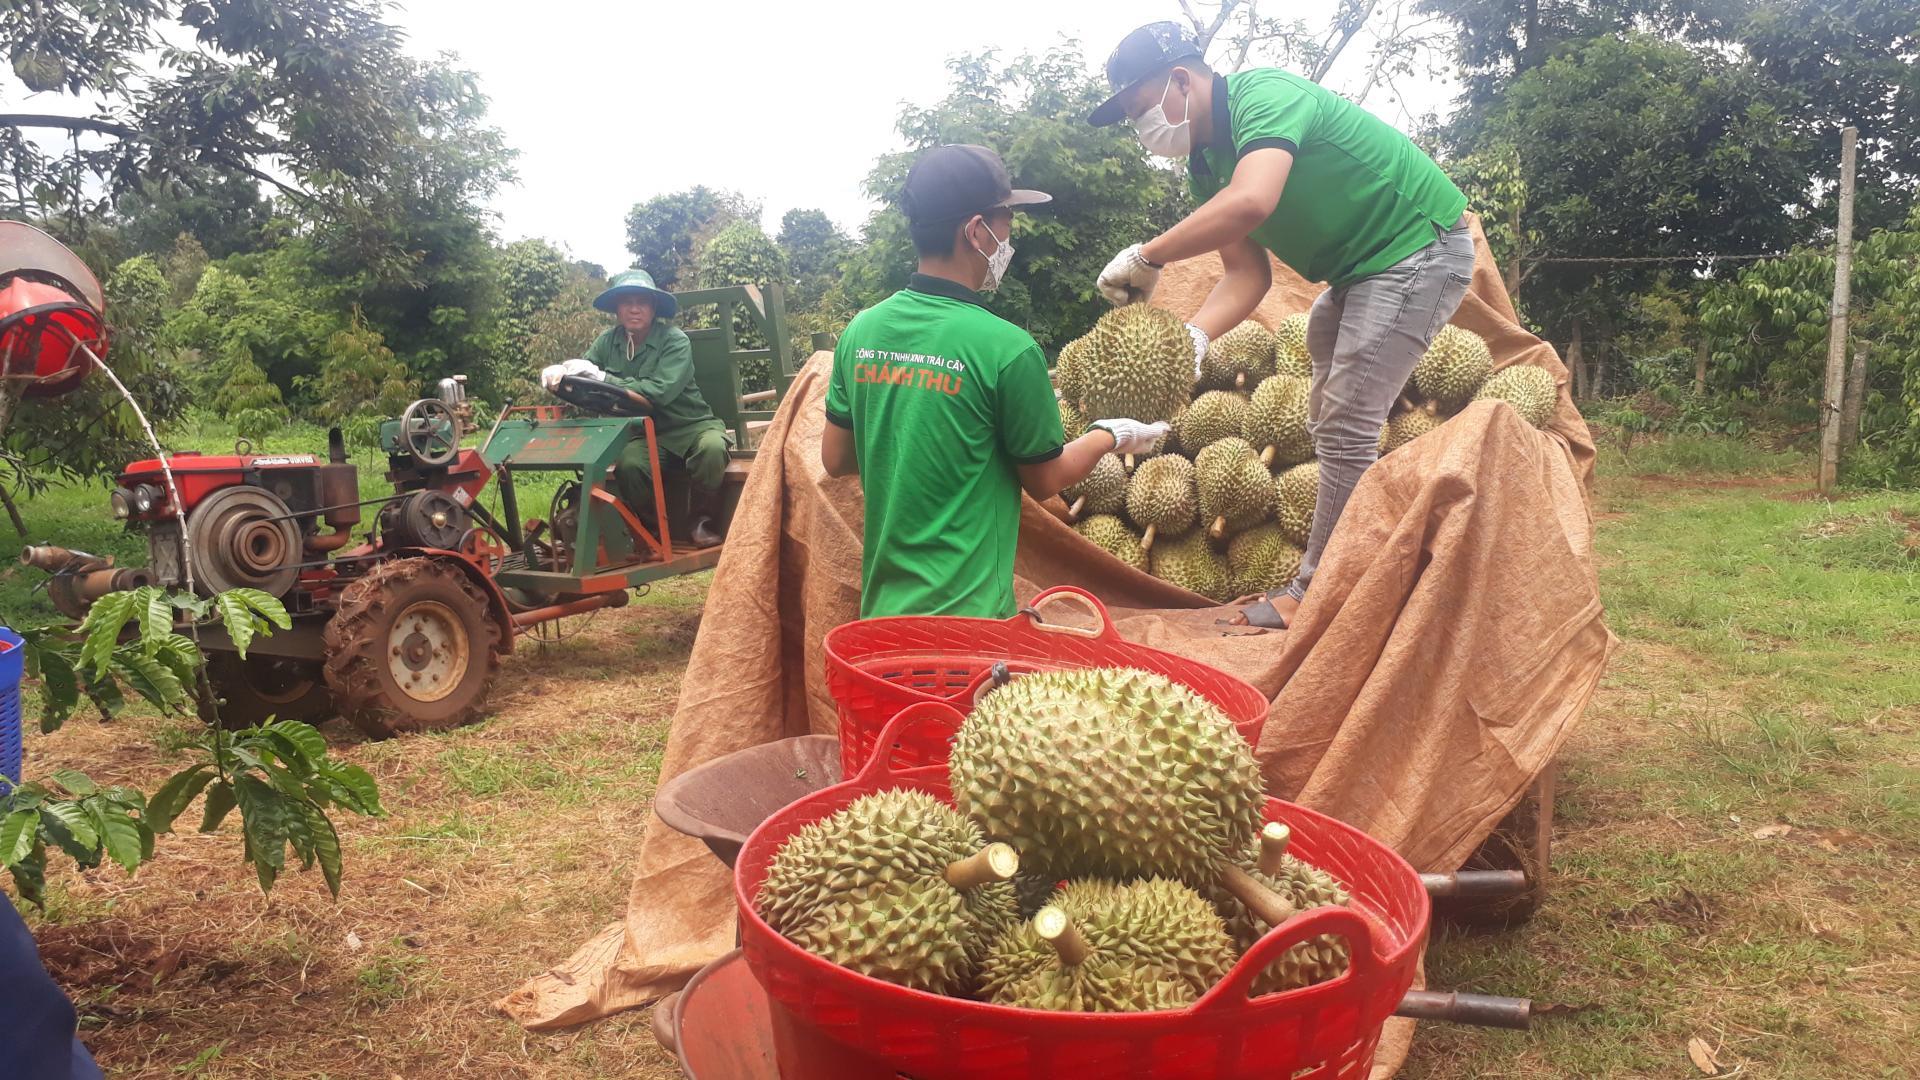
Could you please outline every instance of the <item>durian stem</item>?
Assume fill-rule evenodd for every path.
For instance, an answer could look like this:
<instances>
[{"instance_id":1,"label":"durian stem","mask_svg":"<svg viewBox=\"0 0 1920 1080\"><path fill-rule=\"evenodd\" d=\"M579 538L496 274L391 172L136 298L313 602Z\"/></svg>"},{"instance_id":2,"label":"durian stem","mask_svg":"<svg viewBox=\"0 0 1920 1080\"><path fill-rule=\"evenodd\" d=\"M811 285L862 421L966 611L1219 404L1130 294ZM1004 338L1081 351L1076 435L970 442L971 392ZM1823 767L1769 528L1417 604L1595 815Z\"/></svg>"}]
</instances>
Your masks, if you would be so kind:
<instances>
[{"instance_id":1,"label":"durian stem","mask_svg":"<svg viewBox=\"0 0 1920 1080\"><path fill-rule=\"evenodd\" d=\"M1087 503L1087 496L1082 495L1073 502L1069 509L1068 514L1069 520L1075 522L1079 521L1082 511Z\"/></svg>"},{"instance_id":2,"label":"durian stem","mask_svg":"<svg viewBox=\"0 0 1920 1080\"><path fill-rule=\"evenodd\" d=\"M1122 459L1124 469L1130 476L1136 468L1136 456L1132 454L1125 454Z\"/></svg>"},{"instance_id":3,"label":"durian stem","mask_svg":"<svg viewBox=\"0 0 1920 1080\"><path fill-rule=\"evenodd\" d=\"M1092 954L1092 950L1064 910L1056 906L1048 906L1035 915L1033 924L1037 934L1055 949L1062 963L1068 966L1077 966L1085 962Z\"/></svg>"},{"instance_id":4,"label":"durian stem","mask_svg":"<svg viewBox=\"0 0 1920 1080\"><path fill-rule=\"evenodd\" d=\"M1225 538L1227 519L1223 514L1215 518L1208 531L1209 535L1216 540Z\"/></svg>"},{"instance_id":5,"label":"durian stem","mask_svg":"<svg viewBox=\"0 0 1920 1080\"><path fill-rule=\"evenodd\" d=\"M1290 839L1290 830L1286 825L1270 821L1263 829L1260 840L1261 848L1258 865L1261 872L1271 877L1279 875L1285 868L1284 859Z\"/></svg>"},{"instance_id":6,"label":"durian stem","mask_svg":"<svg viewBox=\"0 0 1920 1080\"><path fill-rule=\"evenodd\" d=\"M1273 445L1269 445L1260 452L1260 460L1263 466L1270 468L1277 454L1277 447Z\"/></svg>"},{"instance_id":7,"label":"durian stem","mask_svg":"<svg viewBox=\"0 0 1920 1080\"><path fill-rule=\"evenodd\" d=\"M973 855L948 864L943 876L950 885L963 892L985 884L1009 881L1017 874L1019 865L1018 853L1006 843L994 842Z\"/></svg>"},{"instance_id":8,"label":"durian stem","mask_svg":"<svg viewBox=\"0 0 1920 1080\"><path fill-rule=\"evenodd\" d=\"M1247 379L1246 373L1243 371L1235 373L1235 390L1240 391L1244 391Z\"/></svg>"},{"instance_id":9,"label":"durian stem","mask_svg":"<svg viewBox=\"0 0 1920 1080\"><path fill-rule=\"evenodd\" d=\"M1279 926L1297 912L1291 902L1269 889L1238 866L1227 866L1223 874L1223 884L1250 912L1272 927Z\"/></svg>"},{"instance_id":10,"label":"durian stem","mask_svg":"<svg viewBox=\"0 0 1920 1080\"><path fill-rule=\"evenodd\" d=\"M1143 552L1150 551L1155 539L1157 531L1157 525L1150 525L1145 528L1140 544L1140 547Z\"/></svg>"}]
</instances>

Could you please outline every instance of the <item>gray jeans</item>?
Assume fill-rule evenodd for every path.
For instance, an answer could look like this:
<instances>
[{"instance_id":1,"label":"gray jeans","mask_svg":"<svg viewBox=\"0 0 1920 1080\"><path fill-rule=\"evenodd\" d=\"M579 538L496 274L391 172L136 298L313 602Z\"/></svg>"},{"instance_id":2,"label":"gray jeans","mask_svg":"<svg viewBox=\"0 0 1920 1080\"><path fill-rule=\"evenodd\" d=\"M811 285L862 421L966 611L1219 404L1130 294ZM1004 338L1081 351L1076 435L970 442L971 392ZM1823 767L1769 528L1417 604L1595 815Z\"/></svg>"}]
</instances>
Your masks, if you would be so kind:
<instances>
[{"instance_id":1,"label":"gray jeans","mask_svg":"<svg viewBox=\"0 0 1920 1080\"><path fill-rule=\"evenodd\" d=\"M1464 218L1427 247L1388 269L1345 287L1324 291L1311 308L1308 338L1313 370L1308 422L1320 467L1317 501L1311 530L1298 575L1286 592L1298 600L1306 594L1330 536L1363 472L1378 458L1378 436L1392 406L1436 333L1455 312L1469 285L1475 258L1470 230Z\"/></svg>"}]
</instances>

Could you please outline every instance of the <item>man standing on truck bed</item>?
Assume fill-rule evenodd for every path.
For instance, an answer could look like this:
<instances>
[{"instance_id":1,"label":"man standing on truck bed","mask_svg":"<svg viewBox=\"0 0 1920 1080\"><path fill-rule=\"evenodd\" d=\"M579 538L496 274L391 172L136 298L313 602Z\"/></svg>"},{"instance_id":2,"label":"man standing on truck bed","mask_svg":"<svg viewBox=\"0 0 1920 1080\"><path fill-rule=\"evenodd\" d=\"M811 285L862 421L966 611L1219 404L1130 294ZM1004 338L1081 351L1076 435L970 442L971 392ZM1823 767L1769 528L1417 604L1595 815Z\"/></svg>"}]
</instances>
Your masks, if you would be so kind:
<instances>
[{"instance_id":1,"label":"man standing on truck bed","mask_svg":"<svg viewBox=\"0 0 1920 1080\"><path fill-rule=\"evenodd\" d=\"M1013 567L1023 491L1044 500L1085 477L1106 452L1149 453L1169 426L1103 418L1068 443L1043 353L1030 334L985 310L980 293L997 287L1011 260L1013 210L1050 201L1046 193L1014 189L999 155L981 146L947 145L924 151L909 171L901 197L918 257L918 269L904 289L855 317L837 343L820 454L829 476L861 475L865 500L861 616L940 614L1006 619L1014 614Z\"/></svg>"},{"instance_id":2,"label":"man standing on truck bed","mask_svg":"<svg viewBox=\"0 0 1920 1080\"><path fill-rule=\"evenodd\" d=\"M551 390L563 375L582 375L632 391L645 399L645 411L652 417L663 466L684 469L692 484L690 541L698 549L721 544L719 498L731 447L724 424L712 413L695 380L691 343L686 334L670 322L677 314L677 298L657 287L648 272L636 268L617 274L594 302L594 308L615 315L617 322L594 341L583 358L551 366L542 371L542 383ZM613 471L619 498L641 519L650 523L655 505L646 439L636 438L627 445Z\"/></svg>"},{"instance_id":3,"label":"man standing on truck bed","mask_svg":"<svg viewBox=\"0 0 1920 1080\"><path fill-rule=\"evenodd\" d=\"M1271 286L1268 252L1309 280L1330 283L1312 308L1308 337L1313 369L1309 419L1320 469L1315 515L1297 579L1246 610L1255 625L1284 627L1297 610L1337 521L1362 473L1376 460L1379 431L1411 371L1465 294L1475 260L1464 195L1406 136L1361 108L1304 78L1276 69L1256 69L1223 76L1210 72L1194 39L1179 24L1159 21L1128 34L1108 60L1106 74L1114 94L1088 118L1096 127L1129 120L1149 153L1188 159L1191 191L1202 206L1163 234L1121 251L1097 279L1102 293L1116 305L1147 299L1164 264L1218 250L1226 272L1192 320L1203 336L1217 336L1247 319Z\"/></svg>"}]
</instances>

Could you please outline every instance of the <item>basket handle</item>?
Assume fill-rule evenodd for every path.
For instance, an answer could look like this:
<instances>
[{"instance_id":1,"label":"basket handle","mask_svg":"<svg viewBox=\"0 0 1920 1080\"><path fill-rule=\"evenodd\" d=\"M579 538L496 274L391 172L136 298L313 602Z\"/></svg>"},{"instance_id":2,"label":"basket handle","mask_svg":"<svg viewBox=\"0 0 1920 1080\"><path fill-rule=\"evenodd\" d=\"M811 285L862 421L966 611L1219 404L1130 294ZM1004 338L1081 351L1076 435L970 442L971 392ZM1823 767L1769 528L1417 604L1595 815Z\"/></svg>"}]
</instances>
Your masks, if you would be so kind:
<instances>
[{"instance_id":1,"label":"basket handle","mask_svg":"<svg viewBox=\"0 0 1920 1080\"><path fill-rule=\"evenodd\" d=\"M1102 638L1117 635L1107 609L1101 601L1090 593L1077 587L1064 585L1050 588L1037 595L1031 604L1021 610L1035 628L1044 632L1066 634L1089 638ZM1048 603L1062 600L1075 601L1096 619L1098 626L1090 628L1058 623L1048 623L1041 617L1041 609Z\"/></svg>"},{"instance_id":2,"label":"basket handle","mask_svg":"<svg viewBox=\"0 0 1920 1080\"><path fill-rule=\"evenodd\" d=\"M949 737L959 730L965 719L962 713L944 702L921 702L908 706L889 720L876 738L873 753L856 778L863 786L877 784L895 775L890 763L893 746L908 730L929 725L940 725Z\"/></svg>"},{"instance_id":3,"label":"basket handle","mask_svg":"<svg viewBox=\"0 0 1920 1080\"><path fill-rule=\"evenodd\" d=\"M1193 1011L1244 1007L1255 979L1286 952L1304 941L1328 934L1345 939L1349 952L1348 970L1338 979L1358 979L1364 982L1371 981L1379 965L1373 950L1373 929L1368 919L1354 909L1341 904L1310 909L1295 915L1279 926L1271 929L1236 963L1226 976L1192 1006Z\"/></svg>"},{"instance_id":4,"label":"basket handle","mask_svg":"<svg viewBox=\"0 0 1920 1080\"><path fill-rule=\"evenodd\" d=\"M1006 661L1000 661L993 664L974 678L967 688L950 700L966 702L969 709L977 707L982 698L991 692L1011 682L1019 674L1011 671Z\"/></svg>"}]
</instances>

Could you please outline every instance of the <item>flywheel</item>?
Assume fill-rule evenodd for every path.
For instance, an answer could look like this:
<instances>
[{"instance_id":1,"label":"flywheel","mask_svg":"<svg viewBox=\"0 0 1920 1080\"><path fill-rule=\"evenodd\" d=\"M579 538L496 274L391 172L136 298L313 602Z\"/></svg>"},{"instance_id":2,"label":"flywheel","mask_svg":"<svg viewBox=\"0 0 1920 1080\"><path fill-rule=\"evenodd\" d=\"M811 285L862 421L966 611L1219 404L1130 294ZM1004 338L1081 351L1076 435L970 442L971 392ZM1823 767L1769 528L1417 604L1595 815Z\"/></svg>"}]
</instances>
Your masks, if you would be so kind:
<instances>
[{"instance_id":1,"label":"flywheel","mask_svg":"<svg viewBox=\"0 0 1920 1080\"><path fill-rule=\"evenodd\" d=\"M187 524L196 588L209 595L240 587L258 589L279 598L295 584L301 559L301 539L286 503L272 493L258 487L235 486L222 489L205 499L189 514Z\"/></svg>"},{"instance_id":2,"label":"flywheel","mask_svg":"<svg viewBox=\"0 0 1920 1080\"><path fill-rule=\"evenodd\" d=\"M344 589L337 612L325 628L325 679L342 714L370 737L383 738L406 732L444 730L470 721L477 714L499 662L500 629L490 613L488 598L458 568L440 559L411 558L386 561Z\"/></svg>"},{"instance_id":3,"label":"flywheel","mask_svg":"<svg viewBox=\"0 0 1920 1080\"><path fill-rule=\"evenodd\" d=\"M215 695L220 699L217 720L229 729L241 729L272 719L317 722L333 715L333 702L319 661L265 655L256 651L242 658L236 653L222 651L209 653L204 671ZM216 712L202 700L199 711L203 721L215 722Z\"/></svg>"}]
</instances>

